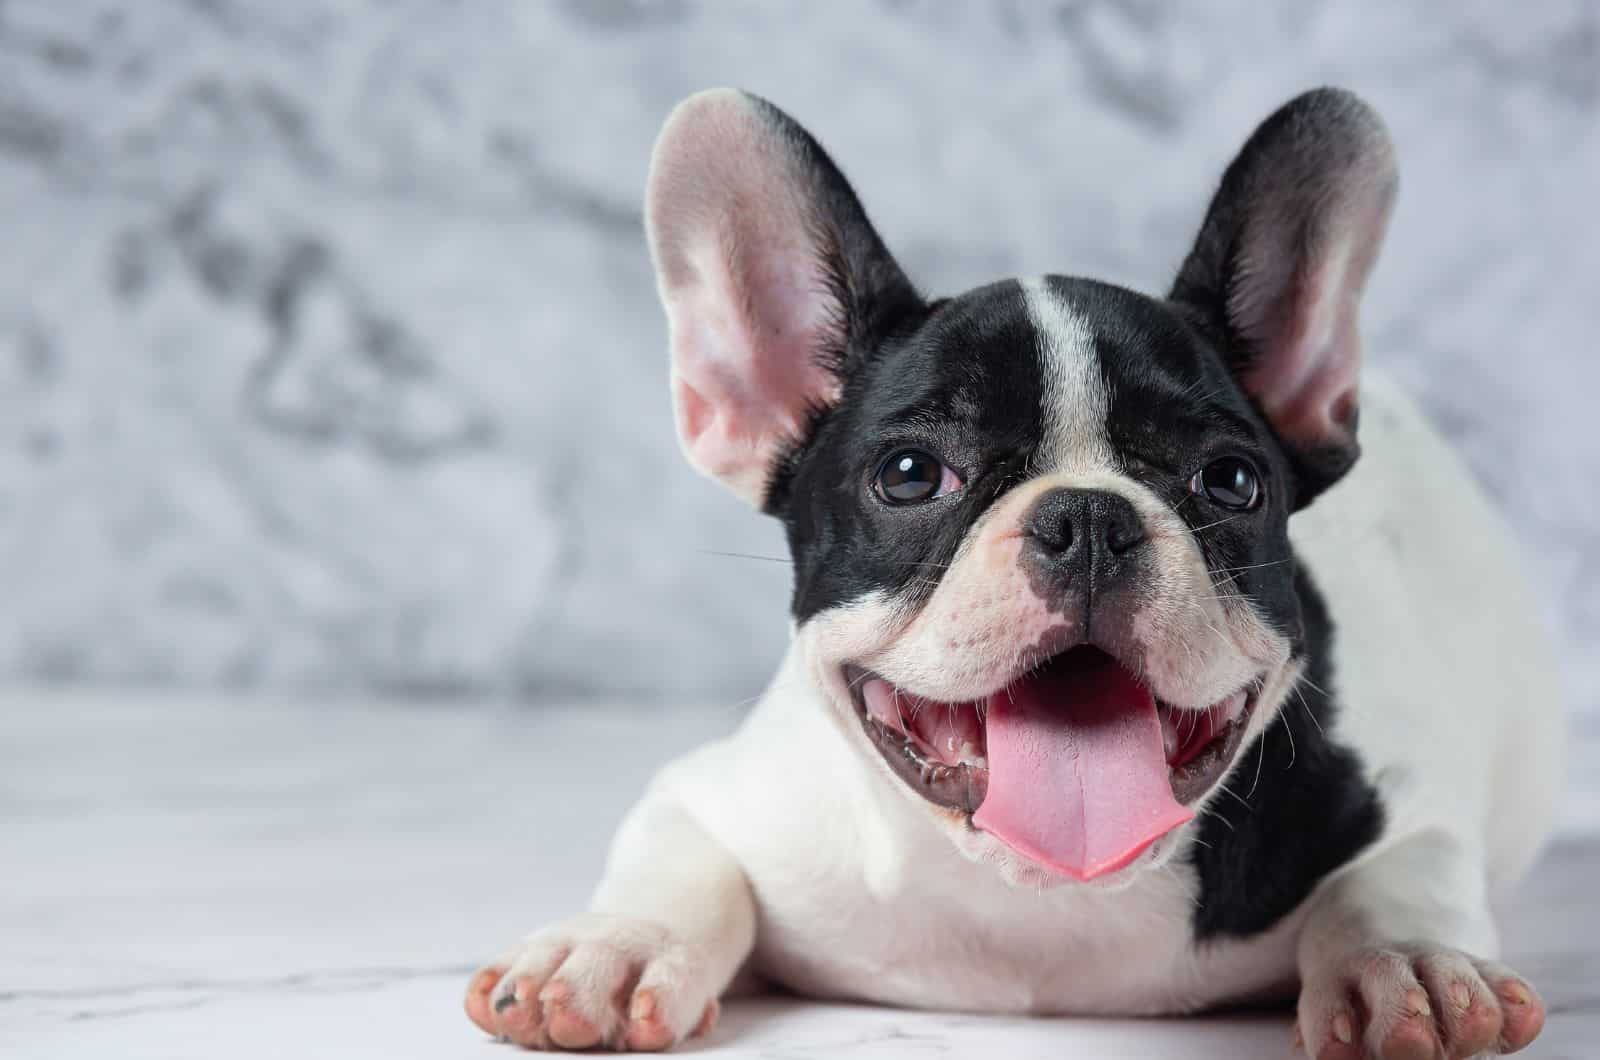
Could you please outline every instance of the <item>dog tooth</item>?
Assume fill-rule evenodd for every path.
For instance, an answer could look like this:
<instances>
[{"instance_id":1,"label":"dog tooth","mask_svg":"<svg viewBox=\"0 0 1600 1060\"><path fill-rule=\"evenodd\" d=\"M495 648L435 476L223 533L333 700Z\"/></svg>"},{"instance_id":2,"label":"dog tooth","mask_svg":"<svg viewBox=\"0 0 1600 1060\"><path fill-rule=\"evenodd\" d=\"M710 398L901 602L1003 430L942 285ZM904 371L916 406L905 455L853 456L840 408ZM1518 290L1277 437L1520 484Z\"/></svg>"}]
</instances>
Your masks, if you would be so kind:
<instances>
[{"instance_id":1,"label":"dog tooth","mask_svg":"<svg viewBox=\"0 0 1600 1060\"><path fill-rule=\"evenodd\" d=\"M1160 712L1164 753L1169 760L1175 757L1179 750L1179 740L1176 720L1173 716L1173 711L1163 708Z\"/></svg>"},{"instance_id":2,"label":"dog tooth","mask_svg":"<svg viewBox=\"0 0 1600 1060\"><path fill-rule=\"evenodd\" d=\"M869 715L888 727L900 730L899 713L896 708L894 689L884 679L875 677L868 680L862 688L862 698Z\"/></svg>"}]
</instances>

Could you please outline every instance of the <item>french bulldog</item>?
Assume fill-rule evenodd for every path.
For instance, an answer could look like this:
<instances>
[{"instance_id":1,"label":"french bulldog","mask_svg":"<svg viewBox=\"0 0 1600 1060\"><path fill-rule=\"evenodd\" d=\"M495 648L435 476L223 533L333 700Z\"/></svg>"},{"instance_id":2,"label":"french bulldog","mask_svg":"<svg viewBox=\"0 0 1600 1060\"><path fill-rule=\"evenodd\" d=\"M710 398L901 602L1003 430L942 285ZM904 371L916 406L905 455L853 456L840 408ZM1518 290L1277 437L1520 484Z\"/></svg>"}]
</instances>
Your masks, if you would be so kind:
<instances>
[{"instance_id":1,"label":"french bulldog","mask_svg":"<svg viewBox=\"0 0 1600 1060\"><path fill-rule=\"evenodd\" d=\"M784 525L793 562L792 645L765 695L734 734L665 767L621 827L590 911L537 931L472 978L466 1009L482 1030L531 1048L659 1050L709 1029L727 992L761 981L809 996L999 1014L1174 1014L1296 997L1299 1047L1320 1060L1462 1057L1521 1049L1541 1031L1545 1009L1530 985L1500 962L1489 898L1528 866L1550 824L1560 784L1561 710L1545 642L1502 521L1411 401L1361 363L1357 309L1397 193L1395 153L1380 118L1351 93L1323 88L1291 100L1255 130L1229 167L1165 298L1067 275L1004 280L944 299L923 297L889 253L839 169L803 129L769 102L732 89L699 93L673 111L654 150L645 223L669 325L674 418L688 461Z\"/></svg>"}]
</instances>

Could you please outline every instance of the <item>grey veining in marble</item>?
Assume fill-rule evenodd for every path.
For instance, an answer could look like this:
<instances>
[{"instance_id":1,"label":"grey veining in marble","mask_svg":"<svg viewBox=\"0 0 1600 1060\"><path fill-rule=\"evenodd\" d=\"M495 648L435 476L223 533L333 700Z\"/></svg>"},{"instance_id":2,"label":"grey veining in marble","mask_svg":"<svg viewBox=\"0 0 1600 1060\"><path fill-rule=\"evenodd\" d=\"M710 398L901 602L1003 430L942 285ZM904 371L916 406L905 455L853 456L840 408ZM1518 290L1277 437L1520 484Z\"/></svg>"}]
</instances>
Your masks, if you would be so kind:
<instances>
[{"instance_id":1,"label":"grey veining in marble","mask_svg":"<svg viewBox=\"0 0 1600 1060\"><path fill-rule=\"evenodd\" d=\"M579 909L594 883L613 828L656 764L735 724L737 712L565 704L537 713L517 707L192 700L12 691L0 696L0 1056L22 1060L268 1060L289 1056L314 1060L514 1060L516 1051L487 1042L462 1013L460 1000L469 971L524 931ZM1083 1057L1102 1060L1289 1060L1290 1022L1282 1011L1151 1021L1005 1019L768 999L730 1003L720 1030L688 1053L750 1058ZM1547 1060L1593 1060L1600 1035L1600 810L1593 809L1600 740L1576 747L1574 765L1587 793L1543 863L1506 904L1501 923L1509 958L1539 986L1551 1008L1548 1031L1530 1056Z\"/></svg>"},{"instance_id":2,"label":"grey veining in marble","mask_svg":"<svg viewBox=\"0 0 1600 1060\"><path fill-rule=\"evenodd\" d=\"M350 0L10 0L0 6L0 577L0 676L278 689L746 696L766 677L784 633L785 568L714 553L777 554L780 535L681 466L669 426L662 326L642 241L638 205L649 144L670 103L701 86L735 82L773 97L815 128L835 151L917 280L937 292L1012 272L1086 271L1157 289L1171 273L1225 157L1270 107L1314 82L1342 82L1370 96L1394 126L1406 184L1367 318L1370 354L1413 385L1511 513L1564 636L1576 698L1600 719L1600 494L1596 494L1600 236L1600 16L1592 2L1159 5L1136 0L951 5L915 2L719 5L678 0L447 3Z\"/></svg>"}]
</instances>

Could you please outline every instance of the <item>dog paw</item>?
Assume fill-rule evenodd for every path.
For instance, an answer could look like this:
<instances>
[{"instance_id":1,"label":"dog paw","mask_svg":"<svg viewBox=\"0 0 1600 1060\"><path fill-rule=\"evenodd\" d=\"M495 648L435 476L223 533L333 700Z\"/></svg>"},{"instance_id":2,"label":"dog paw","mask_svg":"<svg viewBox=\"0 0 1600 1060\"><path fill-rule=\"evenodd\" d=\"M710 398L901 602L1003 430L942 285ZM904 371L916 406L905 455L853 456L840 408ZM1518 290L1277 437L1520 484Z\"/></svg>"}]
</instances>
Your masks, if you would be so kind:
<instances>
[{"instance_id":1,"label":"dog paw","mask_svg":"<svg viewBox=\"0 0 1600 1060\"><path fill-rule=\"evenodd\" d=\"M1298 1004L1297 1042L1313 1060L1452 1060L1516 1052L1530 1043L1541 1031L1546 1011L1528 983L1506 967L1436 945L1418 944L1366 948L1353 952L1306 977Z\"/></svg>"},{"instance_id":2,"label":"dog paw","mask_svg":"<svg viewBox=\"0 0 1600 1060\"><path fill-rule=\"evenodd\" d=\"M707 962L693 945L674 939L664 927L645 921L587 913L532 934L512 953L477 972L470 982L465 1003L468 1016L485 1032L528 1048L550 1050L612 1049L656 1052L710 1030L718 1016L717 985L706 977Z\"/></svg>"}]
</instances>

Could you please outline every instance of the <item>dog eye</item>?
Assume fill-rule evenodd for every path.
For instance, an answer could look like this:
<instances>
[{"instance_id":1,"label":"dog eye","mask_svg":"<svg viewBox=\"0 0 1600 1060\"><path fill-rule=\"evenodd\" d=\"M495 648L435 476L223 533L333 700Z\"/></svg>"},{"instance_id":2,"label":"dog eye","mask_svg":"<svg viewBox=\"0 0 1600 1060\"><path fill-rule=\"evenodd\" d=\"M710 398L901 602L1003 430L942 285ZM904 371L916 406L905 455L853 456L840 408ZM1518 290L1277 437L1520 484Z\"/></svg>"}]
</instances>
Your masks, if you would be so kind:
<instances>
[{"instance_id":1,"label":"dog eye","mask_svg":"<svg viewBox=\"0 0 1600 1060\"><path fill-rule=\"evenodd\" d=\"M1212 462L1194 476L1190 483L1191 492L1200 495L1225 508L1242 511L1252 509L1258 505L1263 495L1257 473L1250 463L1239 457L1224 457Z\"/></svg>"},{"instance_id":2,"label":"dog eye","mask_svg":"<svg viewBox=\"0 0 1600 1060\"><path fill-rule=\"evenodd\" d=\"M958 477L937 458L925 452L907 449L895 452L881 465L876 477L875 488L881 498L889 504L910 504L924 502L959 487L961 483Z\"/></svg>"}]
</instances>

